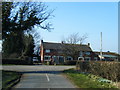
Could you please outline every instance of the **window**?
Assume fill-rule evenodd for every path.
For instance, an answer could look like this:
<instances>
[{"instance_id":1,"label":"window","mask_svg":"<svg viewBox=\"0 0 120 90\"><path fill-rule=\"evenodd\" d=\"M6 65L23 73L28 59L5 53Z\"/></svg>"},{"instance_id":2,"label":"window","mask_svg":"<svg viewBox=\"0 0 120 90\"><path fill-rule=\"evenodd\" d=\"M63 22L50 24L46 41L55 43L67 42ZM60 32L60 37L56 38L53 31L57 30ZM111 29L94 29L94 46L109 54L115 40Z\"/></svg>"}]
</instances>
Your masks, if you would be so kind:
<instances>
[{"instance_id":1,"label":"window","mask_svg":"<svg viewBox=\"0 0 120 90\"><path fill-rule=\"evenodd\" d=\"M93 57L95 58L93 59L97 61L99 59L97 57Z\"/></svg>"},{"instance_id":2,"label":"window","mask_svg":"<svg viewBox=\"0 0 120 90\"><path fill-rule=\"evenodd\" d=\"M44 56L44 60L48 60L46 61L50 60L51 56Z\"/></svg>"},{"instance_id":3,"label":"window","mask_svg":"<svg viewBox=\"0 0 120 90\"><path fill-rule=\"evenodd\" d=\"M50 50L48 49L45 50L46 53L50 53Z\"/></svg>"},{"instance_id":4,"label":"window","mask_svg":"<svg viewBox=\"0 0 120 90\"><path fill-rule=\"evenodd\" d=\"M90 55L90 52L85 52L86 55Z\"/></svg>"},{"instance_id":5,"label":"window","mask_svg":"<svg viewBox=\"0 0 120 90\"><path fill-rule=\"evenodd\" d=\"M85 57L85 61L90 61L91 58L89 57Z\"/></svg>"},{"instance_id":6,"label":"window","mask_svg":"<svg viewBox=\"0 0 120 90\"><path fill-rule=\"evenodd\" d=\"M74 59L70 56L67 56L67 60L72 60Z\"/></svg>"}]
</instances>

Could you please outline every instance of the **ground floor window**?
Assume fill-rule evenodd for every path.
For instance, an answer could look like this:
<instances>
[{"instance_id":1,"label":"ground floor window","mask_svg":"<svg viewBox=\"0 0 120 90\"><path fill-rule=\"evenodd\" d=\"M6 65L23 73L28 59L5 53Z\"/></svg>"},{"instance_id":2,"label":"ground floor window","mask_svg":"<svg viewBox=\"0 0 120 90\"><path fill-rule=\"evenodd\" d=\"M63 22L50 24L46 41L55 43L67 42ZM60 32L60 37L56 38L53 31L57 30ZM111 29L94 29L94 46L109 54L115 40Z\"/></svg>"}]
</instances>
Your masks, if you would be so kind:
<instances>
[{"instance_id":1,"label":"ground floor window","mask_svg":"<svg viewBox=\"0 0 120 90\"><path fill-rule=\"evenodd\" d=\"M85 61L90 61L91 59L91 57L85 57Z\"/></svg>"},{"instance_id":2,"label":"ground floor window","mask_svg":"<svg viewBox=\"0 0 120 90\"><path fill-rule=\"evenodd\" d=\"M71 56L67 56L66 60L73 60L73 58Z\"/></svg>"},{"instance_id":3,"label":"ground floor window","mask_svg":"<svg viewBox=\"0 0 120 90\"><path fill-rule=\"evenodd\" d=\"M52 56L52 58L53 62L57 64L64 63L64 57L62 56Z\"/></svg>"},{"instance_id":4,"label":"ground floor window","mask_svg":"<svg viewBox=\"0 0 120 90\"><path fill-rule=\"evenodd\" d=\"M94 57L94 60L97 61L99 59L96 57Z\"/></svg>"},{"instance_id":5,"label":"ground floor window","mask_svg":"<svg viewBox=\"0 0 120 90\"><path fill-rule=\"evenodd\" d=\"M44 58L45 61L49 61L51 57L52 56L49 56L45 55Z\"/></svg>"}]
</instances>

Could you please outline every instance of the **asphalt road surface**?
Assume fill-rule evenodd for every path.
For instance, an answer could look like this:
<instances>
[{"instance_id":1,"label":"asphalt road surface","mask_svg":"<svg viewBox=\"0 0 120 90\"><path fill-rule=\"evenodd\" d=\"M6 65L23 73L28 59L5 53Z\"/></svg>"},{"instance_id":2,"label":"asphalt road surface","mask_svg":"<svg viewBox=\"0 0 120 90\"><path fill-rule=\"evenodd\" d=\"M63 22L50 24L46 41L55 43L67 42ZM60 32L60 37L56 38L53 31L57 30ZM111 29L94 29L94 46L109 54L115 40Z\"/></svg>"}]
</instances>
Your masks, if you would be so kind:
<instances>
[{"instance_id":1,"label":"asphalt road surface","mask_svg":"<svg viewBox=\"0 0 120 90\"><path fill-rule=\"evenodd\" d=\"M15 87L16 89L19 88L47 88L49 90L52 88L75 88L75 87L66 77L61 74L57 74L56 72L56 74L50 73L36 73L38 74L34 73L27 73L23 75L20 82L15 86L14 85L13 90L14 90Z\"/></svg>"},{"instance_id":2,"label":"asphalt road surface","mask_svg":"<svg viewBox=\"0 0 120 90\"><path fill-rule=\"evenodd\" d=\"M3 65L1 69L0 67L0 69L5 70L13 71L24 72L30 72L33 71L31 72L35 71L33 72L37 71L35 72L42 71L62 71L66 69L75 68L75 66L55 66L41 65Z\"/></svg>"},{"instance_id":3,"label":"asphalt road surface","mask_svg":"<svg viewBox=\"0 0 120 90\"><path fill-rule=\"evenodd\" d=\"M3 65L2 68L0 68L1 69L3 70L16 71L23 73L22 77L20 81L14 88L49 88L46 90L50 90L50 88L75 88L75 87L66 77L61 74L62 71L66 69L75 68L75 66L56 66L40 65Z\"/></svg>"}]
</instances>

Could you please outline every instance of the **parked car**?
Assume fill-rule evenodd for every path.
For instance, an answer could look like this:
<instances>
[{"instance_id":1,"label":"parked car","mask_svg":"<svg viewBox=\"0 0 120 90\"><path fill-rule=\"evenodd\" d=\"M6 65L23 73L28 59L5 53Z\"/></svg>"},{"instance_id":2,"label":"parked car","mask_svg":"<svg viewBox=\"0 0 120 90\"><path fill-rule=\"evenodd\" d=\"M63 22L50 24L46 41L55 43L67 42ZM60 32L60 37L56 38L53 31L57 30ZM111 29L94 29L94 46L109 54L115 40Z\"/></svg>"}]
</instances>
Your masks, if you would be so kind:
<instances>
[{"instance_id":1,"label":"parked car","mask_svg":"<svg viewBox=\"0 0 120 90\"><path fill-rule=\"evenodd\" d=\"M33 57L33 64L38 64L39 62L39 61L37 57Z\"/></svg>"}]
</instances>

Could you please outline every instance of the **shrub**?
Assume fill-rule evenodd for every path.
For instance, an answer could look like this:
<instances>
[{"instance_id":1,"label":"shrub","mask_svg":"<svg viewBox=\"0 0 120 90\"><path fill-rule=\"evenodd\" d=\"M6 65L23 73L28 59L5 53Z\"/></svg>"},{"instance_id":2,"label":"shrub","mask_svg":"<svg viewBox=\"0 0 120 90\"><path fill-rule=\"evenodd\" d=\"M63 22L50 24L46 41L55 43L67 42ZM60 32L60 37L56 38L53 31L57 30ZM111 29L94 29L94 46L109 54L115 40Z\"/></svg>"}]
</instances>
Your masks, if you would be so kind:
<instances>
[{"instance_id":1,"label":"shrub","mask_svg":"<svg viewBox=\"0 0 120 90\"><path fill-rule=\"evenodd\" d=\"M77 70L78 70L82 72L86 72L91 73L95 75L102 76L104 78L106 78L113 81L120 81L120 74L119 70L120 66L120 62L114 62L100 61L92 61L88 62L84 61L85 62L78 61L76 66Z\"/></svg>"},{"instance_id":2,"label":"shrub","mask_svg":"<svg viewBox=\"0 0 120 90\"><path fill-rule=\"evenodd\" d=\"M64 65L76 65L77 60L68 60L66 61L65 61Z\"/></svg>"},{"instance_id":3,"label":"shrub","mask_svg":"<svg viewBox=\"0 0 120 90\"><path fill-rule=\"evenodd\" d=\"M13 59L2 59L2 64L9 64L22 65L27 65L28 63L28 61L27 60L23 60L15 58L11 58Z\"/></svg>"}]
</instances>

